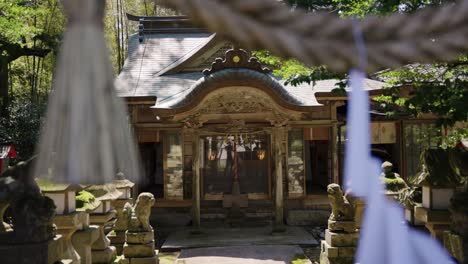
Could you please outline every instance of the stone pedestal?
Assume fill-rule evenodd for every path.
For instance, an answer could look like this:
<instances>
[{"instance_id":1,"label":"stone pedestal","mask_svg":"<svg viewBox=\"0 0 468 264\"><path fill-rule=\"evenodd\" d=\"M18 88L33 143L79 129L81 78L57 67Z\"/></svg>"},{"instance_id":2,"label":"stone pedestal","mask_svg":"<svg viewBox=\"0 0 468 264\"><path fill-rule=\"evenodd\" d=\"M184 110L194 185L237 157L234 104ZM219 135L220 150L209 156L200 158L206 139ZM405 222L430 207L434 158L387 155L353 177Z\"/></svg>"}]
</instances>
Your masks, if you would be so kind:
<instances>
[{"instance_id":1,"label":"stone pedestal","mask_svg":"<svg viewBox=\"0 0 468 264\"><path fill-rule=\"evenodd\" d=\"M155 249L154 231L149 222L150 213L155 201L154 196L150 193L140 193L134 207L131 208L131 215L128 219L128 230L126 233L126 241L123 247L123 253L124 257L120 263L135 264L156 264L159 262L157 252Z\"/></svg>"},{"instance_id":2,"label":"stone pedestal","mask_svg":"<svg viewBox=\"0 0 468 264\"><path fill-rule=\"evenodd\" d=\"M320 264L354 264L354 257L356 249L358 243L359 235L356 230L356 223L353 221L334 221L328 220L328 229L325 230L325 240L321 240L321 245Z\"/></svg>"},{"instance_id":3,"label":"stone pedestal","mask_svg":"<svg viewBox=\"0 0 468 264\"><path fill-rule=\"evenodd\" d=\"M85 227L81 230L76 231L72 237L72 243L77 251L81 258L81 264L91 264L92 262L91 248L93 243L96 241L99 235L99 227L95 225L92 225Z\"/></svg>"},{"instance_id":4,"label":"stone pedestal","mask_svg":"<svg viewBox=\"0 0 468 264\"><path fill-rule=\"evenodd\" d=\"M336 232L353 233L355 233L357 228L356 223L355 221L336 221L328 220L328 229Z\"/></svg>"},{"instance_id":5,"label":"stone pedestal","mask_svg":"<svg viewBox=\"0 0 468 264\"><path fill-rule=\"evenodd\" d=\"M443 240L443 233L445 230L449 230L451 221L450 216L450 212L447 210L433 210L420 206L415 206L414 212L416 220L421 221L430 232L432 236L442 242Z\"/></svg>"},{"instance_id":6,"label":"stone pedestal","mask_svg":"<svg viewBox=\"0 0 468 264\"><path fill-rule=\"evenodd\" d=\"M98 237L92 245L92 249L91 253L92 257L92 263L112 263L116 257L116 248L110 245L110 241L105 234L104 229L107 223L115 218L115 211L111 211L103 214L90 214L90 224L98 226Z\"/></svg>"},{"instance_id":7,"label":"stone pedestal","mask_svg":"<svg viewBox=\"0 0 468 264\"><path fill-rule=\"evenodd\" d=\"M84 212L73 212L73 213L61 215L56 215L54 218L54 222L57 227L57 233L63 236L62 244L63 248L63 252L62 259L71 259L73 264L78 264L82 262L80 256L74 247L71 240L74 233L78 230L83 228L83 224L82 221Z\"/></svg>"},{"instance_id":8,"label":"stone pedestal","mask_svg":"<svg viewBox=\"0 0 468 264\"><path fill-rule=\"evenodd\" d=\"M126 242L123 248L123 254L125 258L126 263L135 264L158 264L159 262L157 254L155 250L154 235L154 231L138 232L127 231L126 236Z\"/></svg>"},{"instance_id":9,"label":"stone pedestal","mask_svg":"<svg viewBox=\"0 0 468 264\"><path fill-rule=\"evenodd\" d=\"M115 223L113 232L110 233L106 236L111 240L111 245L116 248L117 255L122 255L123 250L123 246L125 243L125 234L128 228L128 221L123 211L124 207L127 203L131 204L133 200L131 199L118 199L111 202L116 211L116 218L117 218Z\"/></svg>"}]
</instances>

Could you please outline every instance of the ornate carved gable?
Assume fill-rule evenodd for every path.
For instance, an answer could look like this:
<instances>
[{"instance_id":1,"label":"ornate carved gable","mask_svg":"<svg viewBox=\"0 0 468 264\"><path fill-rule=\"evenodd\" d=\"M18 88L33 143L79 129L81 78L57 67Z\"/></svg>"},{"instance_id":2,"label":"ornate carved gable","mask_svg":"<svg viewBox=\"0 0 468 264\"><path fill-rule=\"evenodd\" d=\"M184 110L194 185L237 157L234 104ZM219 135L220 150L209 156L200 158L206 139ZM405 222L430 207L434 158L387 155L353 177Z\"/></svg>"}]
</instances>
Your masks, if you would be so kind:
<instances>
[{"instance_id":1,"label":"ornate carved gable","mask_svg":"<svg viewBox=\"0 0 468 264\"><path fill-rule=\"evenodd\" d=\"M231 49L226 52L224 59L220 58L216 58L212 64L210 69L203 70L203 75L209 75L220 70L228 68L245 68L257 71L261 73L268 73L271 71L269 68L265 67L259 62L257 58L253 57L250 57L246 50L236 48L235 49Z\"/></svg>"},{"instance_id":2,"label":"ornate carved gable","mask_svg":"<svg viewBox=\"0 0 468 264\"><path fill-rule=\"evenodd\" d=\"M187 112L175 116L174 120L186 123L196 123L198 127L204 123L216 118L223 117L227 122L230 119L236 119L249 120L253 118L261 119L269 122L273 125L279 123L287 123L288 120L296 120L300 118L303 113L284 109L279 106L265 92L249 87L227 87L216 90L203 99L197 107Z\"/></svg>"},{"instance_id":3,"label":"ornate carved gable","mask_svg":"<svg viewBox=\"0 0 468 264\"><path fill-rule=\"evenodd\" d=\"M220 90L214 92L203 101L202 106L199 110L200 114L215 113L254 113L274 110L273 106L274 102L265 94L250 88L240 87L230 88Z\"/></svg>"}]
</instances>

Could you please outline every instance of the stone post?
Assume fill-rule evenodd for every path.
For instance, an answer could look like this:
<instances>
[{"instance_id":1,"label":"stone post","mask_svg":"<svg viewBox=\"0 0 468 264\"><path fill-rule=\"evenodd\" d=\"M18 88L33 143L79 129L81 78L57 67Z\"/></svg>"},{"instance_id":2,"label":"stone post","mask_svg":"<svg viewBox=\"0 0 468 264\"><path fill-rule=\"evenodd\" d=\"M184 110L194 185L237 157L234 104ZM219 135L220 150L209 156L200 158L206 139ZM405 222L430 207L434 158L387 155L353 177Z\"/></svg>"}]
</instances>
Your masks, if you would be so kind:
<instances>
[{"instance_id":1,"label":"stone post","mask_svg":"<svg viewBox=\"0 0 468 264\"><path fill-rule=\"evenodd\" d=\"M73 264L77 264L81 263L81 257L75 249L73 245L71 240L73 235L77 230L82 229L83 225L82 221L84 212L75 212L77 211L67 214L56 215L54 218L54 222L57 227L57 233L63 236L62 242L63 250L62 259L67 259L71 260Z\"/></svg>"},{"instance_id":2,"label":"stone post","mask_svg":"<svg viewBox=\"0 0 468 264\"><path fill-rule=\"evenodd\" d=\"M98 226L98 237L96 241L92 245L92 263L112 263L116 257L116 248L110 245L110 241L105 234L105 227L108 223L114 219L116 214L114 210L112 210L105 213L94 213L90 215L90 224Z\"/></svg>"},{"instance_id":3,"label":"stone post","mask_svg":"<svg viewBox=\"0 0 468 264\"><path fill-rule=\"evenodd\" d=\"M74 247L80 256L81 260L81 264L91 264L92 262L91 247L98 237L99 233L99 227L94 225L89 225L89 213L84 212L78 216L81 217L80 223L81 221L84 227L80 230L76 231L72 236L71 240Z\"/></svg>"},{"instance_id":4,"label":"stone post","mask_svg":"<svg viewBox=\"0 0 468 264\"><path fill-rule=\"evenodd\" d=\"M274 153L275 171L275 220L273 230L275 232L280 232L285 231L284 220L284 209L283 186L283 161L285 160L284 145L284 139L287 134L285 126L276 126L273 130L273 142L274 146L273 149Z\"/></svg>"}]
</instances>

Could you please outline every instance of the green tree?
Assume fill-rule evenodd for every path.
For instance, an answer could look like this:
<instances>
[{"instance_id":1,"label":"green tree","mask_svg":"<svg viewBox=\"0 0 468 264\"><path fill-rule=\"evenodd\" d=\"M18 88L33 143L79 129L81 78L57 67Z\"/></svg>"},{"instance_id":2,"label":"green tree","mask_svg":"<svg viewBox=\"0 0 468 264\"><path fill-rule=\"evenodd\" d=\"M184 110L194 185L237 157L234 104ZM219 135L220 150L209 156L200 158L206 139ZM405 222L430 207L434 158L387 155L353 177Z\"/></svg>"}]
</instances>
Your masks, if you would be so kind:
<instances>
[{"instance_id":1,"label":"green tree","mask_svg":"<svg viewBox=\"0 0 468 264\"><path fill-rule=\"evenodd\" d=\"M31 93L30 100L36 100L40 86L40 73L44 71L44 64L46 56L56 49L63 26L63 15L58 0L40 1L42 0L8 0L0 2L0 96L1 100L0 105L0 112L2 116L7 116L11 95L17 87L13 84L14 77L9 73L22 73L21 80L27 79L27 83ZM23 62L16 63L19 59L25 59ZM26 87L21 87L18 89L23 89Z\"/></svg>"},{"instance_id":2,"label":"green tree","mask_svg":"<svg viewBox=\"0 0 468 264\"><path fill-rule=\"evenodd\" d=\"M105 35L111 55L111 59L114 71L117 75L123 67L127 52L126 48L129 36L137 32L137 22L129 21L126 14L129 14L143 16L163 16L174 15L177 13L167 8L160 7L154 3L156 2L149 0L107 0L106 5L106 12L104 20L105 24Z\"/></svg>"},{"instance_id":3,"label":"green tree","mask_svg":"<svg viewBox=\"0 0 468 264\"><path fill-rule=\"evenodd\" d=\"M429 65L421 65L417 63L396 69L389 69L381 73L374 74L373 77L384 80L389 84L385 95L375 98L386 111L388 116L395 116L397 109L402 112L410 113L417 116L423 113L432 113L437 115L439 125L446 127L451 126L458 121L468 121L468 112L465 108L468 104L468 58L462 55L458 61L453 63L436 63ZM429 7L453 3L453 0L440 0L436 1L426 0L365 0L361 1L351 0L285 0L294 8L302 8L310 12L323 11L333 12L343 17L353 16L358 18L362 18L368 15L385 15L397 12L401 13L410 12ZM315 66L304 65L295 60L287 60L276 57L267 51L258 51L253 54L263 63L272 68L275 75L282 78L286 84L297 85L304 82L311 83L318 80L329 79L338 79L335 92L343 92L346 85L347 75L330 72L323 66ZM401 97L401 88L410 86L412 91L410 96ZM458 139L468 137L466 129L456 133ZM456 143L456 139L451 139L452 143Z\"/></svg>"}]
</instances>

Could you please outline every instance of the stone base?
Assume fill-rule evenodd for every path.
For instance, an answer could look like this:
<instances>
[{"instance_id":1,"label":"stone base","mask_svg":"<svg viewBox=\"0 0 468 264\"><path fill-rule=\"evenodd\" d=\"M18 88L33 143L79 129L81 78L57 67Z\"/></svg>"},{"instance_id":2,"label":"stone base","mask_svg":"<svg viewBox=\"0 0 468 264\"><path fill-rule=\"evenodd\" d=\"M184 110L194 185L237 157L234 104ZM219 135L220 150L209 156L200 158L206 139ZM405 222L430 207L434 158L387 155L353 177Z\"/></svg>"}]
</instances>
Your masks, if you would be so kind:
<instances>
[{"instance_id":1,"label":"stone base","mask_svg":"<svg viewBox=\"0 0 468 264\"><path fill-rule=\"evenodd\" d=\"M325 229L325 239L326 243L332 247L356 247L358 243L359 236L358 233L339 233L333 232L327 229L326 231Z\"/></svg>"},{"instance_id":2,"label":"stone base","mask_svg":"<svg viewBox=\"0 0 468 264\"><path fill-rule=\"evenodd\" d=\"M328 229L331 231L341 231L351 233L355 233L356 231L356 222L354 221L336 221L328 220Z\"/></svg>"},{"instance_id":3,"label":"stone base","mask_svg":"<svg viewBox=\"0 0 468 264\"><path fill-rule=\"evenodd\" d=\"M119 264L159 264L159 259L157 255L155 253L155 256L150 257L132 258L124 258L120 260Z\"/></svg>"},{"instance_id":4,"label":"stone base","mask_svg":"<svg viewBox=\"0 0 468 264\"><path fill-rule=\"evenodd\" d=\"M153 257L155 254L155 248L154 241L144 244L133 244L125 243L123 249L123 254L126 258L130 258Z\"/></svg>"},{"instance_id":5,"label":"stone base","mask_svg":"<svg viewBox=\"0 0 468 264\"><path fill-rule=\"evenodd\" d=\"M322 240L321 245L320 264L353 264L354 262L354 256L356 251L356 247L331 247L326 241Z\"/></svg>"},{"instance_id":6,"label":"stone base","mask_svg":"<svg viewBox=\"0 0 468 264\"><path fill-rule=\"evenodd\" d=\"M116 257L117 256L115 247L111 246L109 246L109 247L103 250L92 250L92 263L95 264L102 264L106 263L106 264L110 263L114 262L113 261Z\"/></svg>"},{"instance_id":7,"label":"stone base","mask_svg":"<svg viewBox=\"0 0 468 264\"><path fill-rule=\"evenodd\" d=\"M321 254L320 257L320 264L354 264L354 258L343 257L331 258L327 257L326 254Z\"/></svg>"},{"instance_id":8,"label":"stone base","mask_svg":"<svg viewBox=\"0 0 468 264\"><path fill-rule=\"evenodd\" d=\"M127 231L126 236L126 242L130 244L144 244L155 241L154 240L154 233L153 231L143 232L133 232Z\"/></svg>"}]
</instances>

